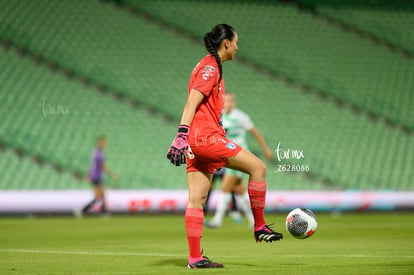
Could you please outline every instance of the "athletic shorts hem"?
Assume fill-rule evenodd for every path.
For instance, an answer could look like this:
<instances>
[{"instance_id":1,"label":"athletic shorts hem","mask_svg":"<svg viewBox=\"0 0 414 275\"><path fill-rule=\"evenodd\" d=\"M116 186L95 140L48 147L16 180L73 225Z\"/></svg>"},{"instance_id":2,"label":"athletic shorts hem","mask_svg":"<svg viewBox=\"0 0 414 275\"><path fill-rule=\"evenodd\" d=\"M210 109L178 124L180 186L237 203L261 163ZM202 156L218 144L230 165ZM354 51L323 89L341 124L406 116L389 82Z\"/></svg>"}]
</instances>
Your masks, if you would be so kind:
<instances>
[{"instance_id":1,"label":"athletic shorts hem","mask_svg":"<svg viewBox=\"0 0 414 275\"><path fill-rule=\"evenodd\" d=\"M102 186L103 184L102 180L91 180L92 185L97 186Z\"/></svg>"},{"instance_id":2,"label":"athletic shorts hem","mask_svg":"<svg viewBox=\"0 0 414 275\"><path fill-rule=\"evenodd\" d=\"M243 148L238 145L230 140L224 137L220 136L214 136L214 138L204 139L202 140L206 142L201 142L189 144L194 155L194 158L192 159L187 158L187 165L186 169L187 173L196 171L203 172L214 173L215 170L227 165L229 161L228 158L236 156Z\"/></svg>"}]
</instances>

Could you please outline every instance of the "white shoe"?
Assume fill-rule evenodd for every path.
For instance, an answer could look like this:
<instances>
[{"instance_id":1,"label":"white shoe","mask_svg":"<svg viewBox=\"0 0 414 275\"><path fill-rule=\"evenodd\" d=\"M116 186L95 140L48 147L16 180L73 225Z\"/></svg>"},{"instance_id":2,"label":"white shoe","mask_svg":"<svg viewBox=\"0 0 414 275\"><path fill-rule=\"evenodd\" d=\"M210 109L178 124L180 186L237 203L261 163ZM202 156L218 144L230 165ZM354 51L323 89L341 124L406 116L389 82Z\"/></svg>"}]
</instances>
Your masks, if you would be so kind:
<instances>
[{"instance_id":1,"label":"white shoe","mask_svg":"<svg viewBox=\"0 0 414 275\"><path fill-rule=\"evenodd\" d=\"M82 209L74 209L73 212L74 217L77 218L83 218L83 214Z\"/></svg>"},{"instance_id":2,"label":"white shoe","mask_svg":"<svg viewBox=\"0 0 414 275\"><path fill-rule=\"evenodd\" d=\"M204 224L206 227L211 228L220 228L221 226L221 224L219 224L213 221L205 221Z\"/></svg>"},{"instance_id":3,"label":"white shoe","mask_svg":"<svg viewBox=\"0 0 414 275\"><path fill-rule=\"evenodd\" d=\"M238 224L242 224L243 223L243 219L241 213L238 211L231 211L230 210L229 215L233 220L234 222Z\"/></svg>"}]
</instances>

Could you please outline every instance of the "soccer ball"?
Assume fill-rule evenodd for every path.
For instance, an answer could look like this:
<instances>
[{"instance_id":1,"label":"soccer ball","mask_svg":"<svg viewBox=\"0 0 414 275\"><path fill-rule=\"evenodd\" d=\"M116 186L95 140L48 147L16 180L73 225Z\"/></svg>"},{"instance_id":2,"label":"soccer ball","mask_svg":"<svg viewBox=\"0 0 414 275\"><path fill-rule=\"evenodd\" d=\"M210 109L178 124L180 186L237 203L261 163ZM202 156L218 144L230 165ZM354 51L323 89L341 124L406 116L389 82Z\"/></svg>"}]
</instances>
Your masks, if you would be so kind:
<instances>
[{"instance_id":1,"label":"soccer ball","mask_svg":"<svg viewBox=\"0 0 414 275\"><path fill-rule=\"evenodd\" d=\"M296 208L289 213L286 219L286 228L293 237L300 239L304 239L309 237L314 234L317 228L317 223L315 215L311 210L302 208Z\"/></svg>"}]
</instances>

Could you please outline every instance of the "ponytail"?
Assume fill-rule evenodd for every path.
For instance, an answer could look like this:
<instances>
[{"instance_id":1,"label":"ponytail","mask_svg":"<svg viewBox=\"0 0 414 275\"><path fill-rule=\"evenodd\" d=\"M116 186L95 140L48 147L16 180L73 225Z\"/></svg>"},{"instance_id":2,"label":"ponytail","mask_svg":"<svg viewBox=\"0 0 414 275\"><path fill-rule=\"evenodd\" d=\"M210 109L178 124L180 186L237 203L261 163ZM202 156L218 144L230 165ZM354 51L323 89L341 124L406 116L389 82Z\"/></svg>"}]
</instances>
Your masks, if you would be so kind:
<instances>
[{"instance_id":1,"label":"ponytail","mask_svg":"<svg viewBox=\"0 0 414 275\"><path fill-rule=\"evenodd\" d=\"M219 82L217 83L220 83L222 78L223 72L223 70L220 58L218 54L218 50L222 41L226 39L232 40L235 34L235 29L229 25L225 24L219 24L214 27L211 31L211 32L206 33L204 37L204 42L206 50L214 57L217 63L219 70L220 75L219 78Z\"/></svg>"}]
</instances>

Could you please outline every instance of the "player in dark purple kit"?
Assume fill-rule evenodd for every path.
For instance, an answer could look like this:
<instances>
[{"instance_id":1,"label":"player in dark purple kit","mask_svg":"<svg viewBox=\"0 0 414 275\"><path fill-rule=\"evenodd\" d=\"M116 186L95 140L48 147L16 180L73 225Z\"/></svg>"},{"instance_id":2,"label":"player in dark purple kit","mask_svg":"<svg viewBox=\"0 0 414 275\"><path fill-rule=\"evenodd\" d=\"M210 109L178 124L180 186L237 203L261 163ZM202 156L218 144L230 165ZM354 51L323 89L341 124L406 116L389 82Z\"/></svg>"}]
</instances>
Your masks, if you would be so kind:
<instances>
[{"instance_id":1,"label":"player in dark purple kit","mask_svg":"<svg viewBox=\"0 0 414 275\"><path fill-rule=\"evenodd\" d=\"M87 213L94 205L98 205L101 213L106 213L105 196L105 189L103 183L103 173L107 173L110 177L116 181L118 181L118 177L105 165L105 159L103 151L106 146L106 138L102 136L98 138L97 143L97 147L93 153L91 162L91 166L87 178L93 185L95 196L95 198L90 202L82 209L82 213Z\"/></svg>"}]
</instances>

